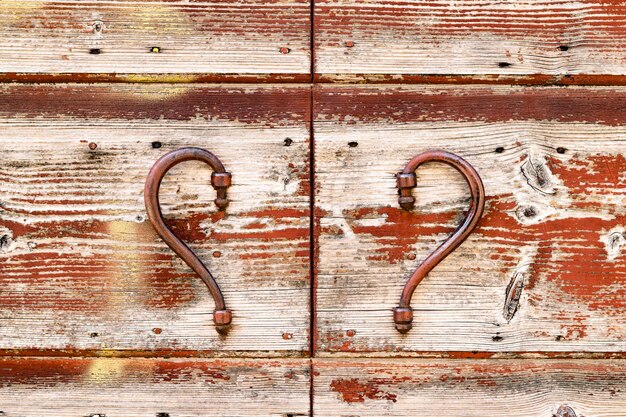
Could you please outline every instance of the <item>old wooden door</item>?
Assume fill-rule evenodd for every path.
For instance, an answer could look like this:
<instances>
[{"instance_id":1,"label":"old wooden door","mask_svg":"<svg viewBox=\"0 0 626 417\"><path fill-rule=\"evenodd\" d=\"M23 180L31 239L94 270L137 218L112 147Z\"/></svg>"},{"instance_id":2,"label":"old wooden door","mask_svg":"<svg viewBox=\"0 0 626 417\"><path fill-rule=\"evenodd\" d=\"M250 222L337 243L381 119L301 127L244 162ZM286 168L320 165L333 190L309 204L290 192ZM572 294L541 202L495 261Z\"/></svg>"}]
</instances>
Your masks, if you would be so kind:
<instances>
[{"instance_id":1,"label":"old wooden door","mask_svg":"<svg viewBox=\"0 0 626 417\"><path fill-rule=\"evenodd\" d=\"M620 2L449 1L435 2L372 0L364 2L325 0L315 2L315 54L314 123L316 182L316 336L314 370L314 416L534 416L625 416L626 274L623 251L626 180L624 90L624 4ZM461 224L470 202L467 183L456 170L443 164L427 164L417 169L416 205L410 211L399 207L395 176L413 156L434 147L462 156L481 175L486 195L485 211L476 229L458 249L428 274L412 295L413 328L404 335L395 330L392 310L398 304L404 284L417 266Z\"/></svg>"},{"instance_id":2,"label":"old wooden door","mask_svg":"<svg viewBox=\"0 0 626 417\"><path fill-rule=\"evenodd\" d=\"M626 417L626 269L623 252L626 239L625 78L626 6L620 2L579 1L299 1L23 1L0 0L0 407L0 415L10 417L279 416ZM233 316L227 332L218 333L211 317L216 303L203 282L158 236L144 206L144 183L153 164L167 153L192 146L212 152L233 176L224 211L216 206L210 166L194 160L175 165L164 177L159 196L165 221L211 271ZM445 164L427 163L415 170L414 208L400 207L395 177L415 155L438 148L463 158L483 180L485 209L469 238L426 275L412 295L413 325L405 334L396 330L393 313L409 275L464 222L471 199L464 176Z\"/></svg>"},{"instance_id":3,"label":"old wooden door","mask_svg":"<svg viewBox=\"0 0 626 417\"><path fill-rule=\"evenodd\" d=\"M198 3L132 1L21 2L1 1L0 6L0 63L5 83L0 88L0 151L4 163L0 177L0 222L2 277L0 304L0 414L8 416L309 416L310 288L310 87L306 85L265 85L266 81L295 82L309 79L310 4L300 1L277 3L269 1ZM227 210L216 209L209 166L192 160L176 166L165 176L160 193L162 210L174 232L193 249L212 272L234 317L227 335L217 334L212 321L214 302L202 281L166 246L147 219L143 193L145 178L152 165L167 152L186 147L200 147L215 153L233 177Z\"/></svg>"}]
</instances>

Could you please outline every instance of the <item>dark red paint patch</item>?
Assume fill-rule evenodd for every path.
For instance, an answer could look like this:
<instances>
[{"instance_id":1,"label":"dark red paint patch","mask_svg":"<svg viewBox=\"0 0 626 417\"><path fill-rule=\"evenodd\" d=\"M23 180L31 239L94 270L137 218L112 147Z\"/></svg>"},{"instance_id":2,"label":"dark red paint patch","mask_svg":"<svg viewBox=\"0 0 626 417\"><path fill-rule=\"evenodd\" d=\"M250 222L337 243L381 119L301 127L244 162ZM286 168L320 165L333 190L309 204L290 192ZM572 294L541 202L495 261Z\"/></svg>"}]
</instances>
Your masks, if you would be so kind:
<instances>
[{"instance_id":1,"label":"dark red paint patch","mask_svg":"<svg viewBox=\"0 0 626 417\"><path fill-rule=\"evenodd\" d=\"M302 125L307 119L309 108L309 92L308 88L288 86L283 87L249 88L242 86L224 87L172 86L165 90L158 90L153 87L141 85L128 85L121 87L117 85L95 84L49 85L44 86L21 84L0 86L3 99L0 103L0 115L7 118L24 117L68 118L114 120L134 120L141 119L185 121L200 118L234 121L264 125Z\"/></svg>"},{"instance_id":2,"label":"dark red paint patch","mask_svg":"<svg viewBox=\"0 0 626 417\"><path fill-rule=\"evenodd\" d=\"M92 360L76 359L58 359L54 358L50 359L4 359L0 360L0 387L6 387L18 384L32 384L38 382L45 382L46 386L52 386L65 383L80 381L87 372Z\"/></svg>"},{"instance_id":3,"label":"dark red paint patch","mask_svg":"<svg viewBox=\"0 0 626 417\"><path fill-rule=\"evenodd\" d=\"M498 88L485 86L467 87L425 87L415 88L391 87L344 87L324 86L314 89L315 111L315 119L321 122L328 119L336 119L344 123L359 121L363 123L396 123L450 121L458 122L467 121L480 121L490 123L505 122L515 120L545 120L563 122L574 122L595 123L613 126L626 124L626 90L608 87L586 88Z\"/></svg>"},{"instance_id":4,"label":"dark red paint patch","mask_svg":"<svg viewBox=\"0 0 626 417\"><path fill-rule=\"evenodd\" d=\"M383 385L385 381L379 381L376 379L370 380L366 382L362 382L355 378L350 379L338 379L331 382L330 386L332 391L334 391L340 394L343 401L349 403L360 403L365 402L366 399L373 400L383 400L395 402L397 401L397 395L381 390L379 385Z\"/></svg>"},{"instance_id":5,"label":"dark red paint patch","mask_svg":"<svg viewBox=\"0 0 626 417\"><path fill-rule=\"evenodd\" d=\"M454 226L452 222L458 213L445 212L437 213L421 213L415 210L408 211L397 207L383 207L379 208L362 208L343 212L354 233L371 235L375 238L379 246L377 252L369 255L368 260L385 263L397 263L403 260L409 250L420 236L430 236L454 232ZM385 222L381 225L371 226L358 225L358 221L383 218Z\"/></svg>"}]
</instances>

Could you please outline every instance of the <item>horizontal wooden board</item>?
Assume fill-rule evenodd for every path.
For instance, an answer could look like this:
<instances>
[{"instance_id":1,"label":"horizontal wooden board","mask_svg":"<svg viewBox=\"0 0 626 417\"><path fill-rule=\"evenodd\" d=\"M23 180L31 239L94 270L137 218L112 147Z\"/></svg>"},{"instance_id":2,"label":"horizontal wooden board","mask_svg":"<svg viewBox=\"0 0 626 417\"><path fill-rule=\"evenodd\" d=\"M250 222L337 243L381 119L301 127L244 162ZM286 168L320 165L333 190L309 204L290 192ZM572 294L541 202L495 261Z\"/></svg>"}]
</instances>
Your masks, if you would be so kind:
<instances>
[{"instance_id":1,"label":"horizontal wooden board","mask_svg":"<svg viewBox=\"0 0 626 417\"><path fill-rule=\"evenodd\" d=\"M30 0L26 1L0 0L0 79L32 79L32 74L37 74L45 80L44 74L74 74L73 80L92 79L122 79L128 81L149 81L153 79L169 81L185 80L276 81L308 81L310 77L310 3L306 0L287 0L279 2L264 0L221 0L217 2L198 1L184 2L173 0L156 1L140 0L111 1L73 0Z\"/></svg>"},{"instance_id":2,"label":"horizontal wooden board","mask_svg":"<svg viewBox=\"0 0 626 417\"><path fill-rule=\"evenodd\" d=\"M309 416L309 392L310 380L308 360L193 360L131 359L97 358L87 359L51 358L0 358L0 410L4 417L43 417L52 415L60 417L90 416L123 417L209 416L214 417L273 416Z\"/></svg>"},{"instance_id":3,"label":"horizontal wooden board","mask_svg":"<svg viewBox=\"0 0 626 417\"><path fill-rule=\"evenodd\" d=\"M373 0L320 0L314 2L315 56L316 78L321 81L422 81L430 75L490 75L503 77L508 82L515 81L511 76L524 76L516 81L532 82L560 82L563 77L580 74L591 75L626 75L624 44L626 37L626 6L623 2L594 0L584 1L557 0L523 1L465 0L461 1Z\"/></svg>"},{"instance_id":4,"label":"horizontal wooden board","mask_svg":"<svg viewBox=\"0 0 626 417\"><path fill-rule=\"evenodd\" d=\"M309 351L310 306L309 263L309 135L310 89L306 87L280 87L79 84L73 85L5 85L0 87L0 153L2 157L0 175L0 351L80 350L84 354L101 354L302 355ZM159 239L146 216L143 195L144 180L152 164L166 152L186 146L199 146L215 153L233 175L233 185L228 192L230 203L225 212L218 212L214 204L215 192L210 185L210 168L199 162L188 162L173 168L165 178L160 193L164 215L175 232L192 247L214 275L234 316L231 330L226 337L216 334L212 320L214 302L203 282Z\"/></svg>"},{"instance_id":5,"label":"horizontal wooden board","mask_svg":"<svg viewBox=\"0 0 626 417\"><path fill-rule=\"evenodd\" d=\"M314 360L314 389L315 395L313 415L321 417L376 417L391 416L395 417L434 416L461 417L622 417L626 408L626 374L623 361L572 360L568 361L541 360L383 360L362 362L331 360Z\"/></svg>"},{"instance_id":6,"label":"horizontal wooden board","mask_svg":"<svg viewBox=\"0 0 626 417\"><path fill-rule=\"evenodd\" d=\"M379 86L319 86L315 93L316 188L317 290L317 348L321 355L449 355L550 352L626 352L626 269L624 261L626 182L626 88L554 88L479 86ZM455 170L441 164L428 164L417 170L416 208L409 211L399 208L394 176L414 155L436 147L460 155L475 167L484 181L487 197L485 213L471 237L430 273L415 291L412 305L415 311L414 327L406 336L396 332L391 309L397 305L405 282L421 261L450 235L463 218L469 202L467 184Z\"/></svg>"}]
</instances>

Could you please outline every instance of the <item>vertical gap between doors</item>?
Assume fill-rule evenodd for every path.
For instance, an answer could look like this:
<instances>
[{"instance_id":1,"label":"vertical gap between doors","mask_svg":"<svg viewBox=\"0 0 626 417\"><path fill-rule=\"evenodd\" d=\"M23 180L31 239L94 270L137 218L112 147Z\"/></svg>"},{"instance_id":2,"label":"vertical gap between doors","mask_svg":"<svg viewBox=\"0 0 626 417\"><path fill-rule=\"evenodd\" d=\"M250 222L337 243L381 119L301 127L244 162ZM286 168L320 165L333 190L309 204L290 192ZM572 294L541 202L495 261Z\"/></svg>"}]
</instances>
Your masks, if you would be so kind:
<instances>
[{"instance_id":1,"label":"vertical gap between doors","mask_svg":"<svg viewBox=\"0 0 626 417\"><path fill-rule=\"evenodd\" d=\"M315 217L315 150L314 125L314 94L315 72L315 0L310 0L310 80L311 84L310 89L309 125L310 143L310 151L309 155L310 163L310 268L310 337L309 370L310 374L309 403L309 411L310 417L314 416L314 361L316 345L316 276L315 271L316 265L315 258L316 254Z\"/></svg>"},{"instance_id":2,"label":"vertical gap between doors","mask_svg":"<svg viewBox=\"0 0 626 417\"><path fill-rule=\"evenodd\" d=\"M313 416L314 394L314 381L313 358L315 357L316 341L316 273L316 263L315 259L316 253L316 241L315 194L315 149L314 126L314 87L312 84L309 88L310 99L309 108L309 131L310 139L309 143L310 147L309 157L310 173L310 209L309 230L310 234L309 239L310 250L309 257L310 279L310 331L309 339L310 343L309 347L310 395L310 415Z\"/></svg>"},{"instance_id":3,"label":"vertical gap between doors","mask_svg":"<svg viewBox=\"0 0 626 417\"><path fill-rule=\"evenodd\" d=\"M315 0L310 0L310 82L313 83L315 82Z\"/></svg>"}]
</instances>

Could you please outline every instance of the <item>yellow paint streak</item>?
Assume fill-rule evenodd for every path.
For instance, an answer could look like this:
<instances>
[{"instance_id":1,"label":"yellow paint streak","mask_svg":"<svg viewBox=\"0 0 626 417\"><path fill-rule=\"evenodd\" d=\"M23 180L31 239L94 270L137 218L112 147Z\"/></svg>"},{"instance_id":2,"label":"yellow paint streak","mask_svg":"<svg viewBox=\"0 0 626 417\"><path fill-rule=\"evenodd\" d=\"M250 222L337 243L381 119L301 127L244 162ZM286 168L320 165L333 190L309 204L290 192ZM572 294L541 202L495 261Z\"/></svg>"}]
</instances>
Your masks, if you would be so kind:
<instances>
[{"instance_id":1,"label":"yellow paint streak","mask_svg":"<svg viewBox=\"0 0 626 417\"><path fill-rule=\"evenodd\" d=\"M32 18L35 12L44 6L44 2L37 0L38 1L10 0L0 0L0 26L12 25L26 18Z\"/></svg>"},{"instance_id":2,"label":"yellow paint streak","mask_svg":"<svg viewBox=\"0 0 626 417\"><path fill-rule=\"evenodd\" d=\"M151 3L148 7L141 5L133 7L127 19L133 23L133 29L144 32L157 33L161 36L164 35L193 35L194 31L193 24L186 15L178 10L177 6L173 5Z\"/></svg>"},{"instance_id":3,"label":"yellow paint streak","mask_svg":"<svg viewBox=\"0 0 626 417\"><path fill-rule=\"evenodd\" d=\"M86 382L94 384L100 384L112 381L120 378L123 376L124 362L119 360L106 358L96 358L91 361L87 372L85 375Z\"/></svg>"},{"instance_id":4,"label":"yellow paint streak","mask_svg":"<svg viewBox=\"0 0 626 417\"><path fill-rule=\"evenodd\" d=\"M191 74L126 74L117 76L122 80L127 82L142 83L191 83L197 80L198 76ZM165 91L162 87L160 91Z\"/></svg>"},{"instance_id":5,"label":"yellow paint streak","mask_svg":"<svg viewBox=\"0 0 626 417\"><path fill-rule=\"evenodd\" d=\"M141 225L130 221L112 221L107 224L107 230L114 242L118 242L112 255L112 260L116 268L116 272L110 278L109 286L120 289L117 291L112 291L108 292L109 296L108 304L110 311L114 312L123 307L129 305L129 301L124 299L127 293L123 289L130 289L142 291L143 264L140 253L141 248L137 245L141 240Z\"/></svg>"}]
</instances>

